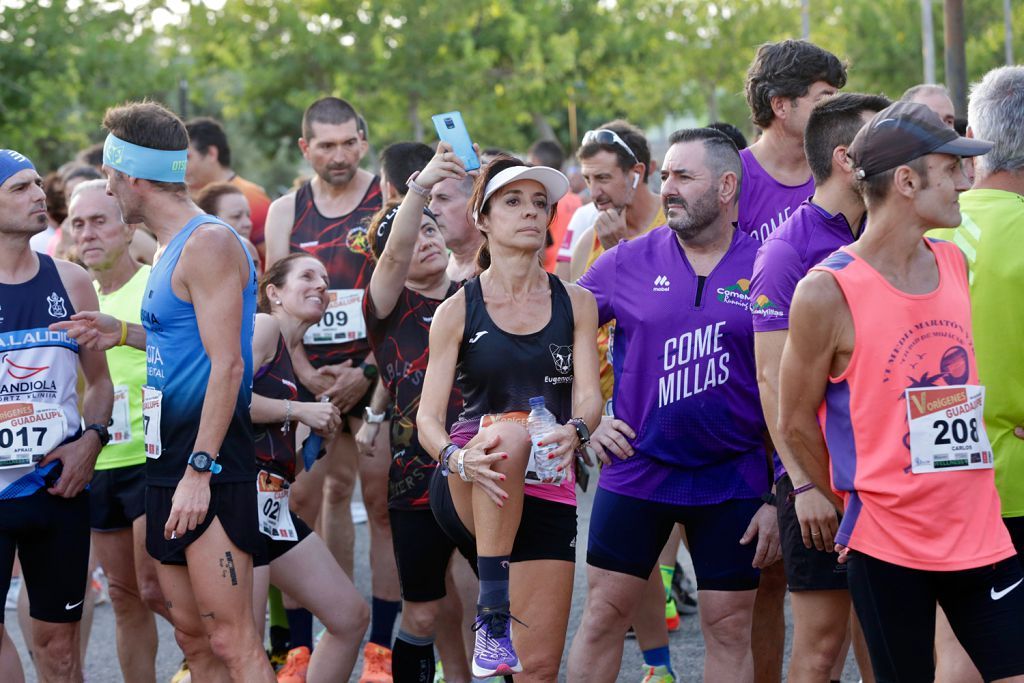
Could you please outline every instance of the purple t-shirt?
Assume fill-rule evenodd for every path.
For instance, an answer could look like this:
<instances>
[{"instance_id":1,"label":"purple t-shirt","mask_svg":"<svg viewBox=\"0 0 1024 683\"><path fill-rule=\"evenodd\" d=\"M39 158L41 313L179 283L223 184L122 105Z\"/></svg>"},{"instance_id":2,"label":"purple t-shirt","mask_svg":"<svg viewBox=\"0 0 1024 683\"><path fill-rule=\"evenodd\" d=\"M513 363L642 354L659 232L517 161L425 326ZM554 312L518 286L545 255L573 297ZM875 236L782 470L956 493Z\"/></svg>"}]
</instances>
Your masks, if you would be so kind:
<instances>
[{"instance_id":1,"label":"purple t-shirt","mask_svg":"<svg viewBox=\"0 0 1024 683\"><path fill-rule=\"evenodd\" d=\"M758 242L737 230L728 251L704 282L700 301L696 301L699 282L672 230L664 225L629 242L623 242L601 256L578 283L592 292L597 300L600 324L616 319L616 331L613 352L615 414L638 434L633 441L634 456L624 461L616 460L601 471L600 487L613 492L647 500L679 505L711 505L728 499L758 498L770 488L764 441L765 428L756 379L748 288Z\"/></svg>"},{"instance_id":2,"label":"purple t-shirt","mask_svg":"<svg viewBox=\"0 0 1024 683\"><path fill-rule=\"evenodd\" d=\"M742 176L739 200L738 227L762 242L785 222L796 208L814 193L814 182L812 176L803 184L796 186L784 185L771 176L758 162L748 147L740 152L742 167Z\"/></svg>"},{"instance_id":3,"label":"purple t-shirt","mask_svg":"<svg viewBox=\"0 0 1024 683\"><path fill-rule=\"evenodd\" d=\"M832 215L808 199L802 203L785 223L765 241L758 251L754 264L750 290L754 332L785 330L789 328L788 315L796 286L809 270L839 248L851 244L855 238L845 217L841 214Z\"/></svg>"}]
</instances>

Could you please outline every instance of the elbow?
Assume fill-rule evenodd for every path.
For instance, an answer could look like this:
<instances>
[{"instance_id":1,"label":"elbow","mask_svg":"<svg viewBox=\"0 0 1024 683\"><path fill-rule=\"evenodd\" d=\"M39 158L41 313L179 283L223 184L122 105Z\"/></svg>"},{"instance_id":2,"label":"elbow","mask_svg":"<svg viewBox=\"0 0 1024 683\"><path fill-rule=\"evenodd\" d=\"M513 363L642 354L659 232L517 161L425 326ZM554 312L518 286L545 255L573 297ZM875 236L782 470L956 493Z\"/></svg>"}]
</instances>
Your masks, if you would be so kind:
<instances>
[{"instance_id":1,"label":"elbow","mask_svg":"<svg viewBox=\"0 0 1024 683\"><path fill-rule=\"evenodd\" d=\"M225 386L236 387L240 387L245 373L245 365L240 355L234 355L229 358L224 358L217 361L211 360L211 379L214 379L218 383L224 382Z\"/></svg>"}]
</instances>

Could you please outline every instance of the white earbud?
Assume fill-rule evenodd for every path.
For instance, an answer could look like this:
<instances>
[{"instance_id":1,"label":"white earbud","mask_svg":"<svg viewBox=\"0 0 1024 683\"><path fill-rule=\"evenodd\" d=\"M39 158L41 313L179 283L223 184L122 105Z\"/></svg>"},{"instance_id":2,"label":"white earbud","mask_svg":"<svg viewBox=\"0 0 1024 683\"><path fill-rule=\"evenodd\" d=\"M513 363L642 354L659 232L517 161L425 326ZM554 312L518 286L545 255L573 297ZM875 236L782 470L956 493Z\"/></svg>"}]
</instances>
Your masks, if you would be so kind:
<instances>
[{"instance_id":1,"label":"white earbud","mask_svg":"<svg viewBox=\"0 0 1024 683\"><path fill-rule=\"evenodd\" d=\"M634 177L632 185L632 189L636 189L638 185L640 180L640 176L639 173L634 172Z\"/></svg>"}]
</instances>

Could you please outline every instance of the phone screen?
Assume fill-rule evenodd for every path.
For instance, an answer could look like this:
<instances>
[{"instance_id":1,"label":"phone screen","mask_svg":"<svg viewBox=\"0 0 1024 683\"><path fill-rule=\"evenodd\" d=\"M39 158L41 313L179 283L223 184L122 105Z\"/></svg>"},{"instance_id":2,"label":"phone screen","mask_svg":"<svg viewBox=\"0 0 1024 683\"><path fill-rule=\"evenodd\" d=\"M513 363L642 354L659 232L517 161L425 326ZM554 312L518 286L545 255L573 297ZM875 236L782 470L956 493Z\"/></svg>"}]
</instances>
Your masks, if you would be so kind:
<instances>
[{"instance_id":1,"label":"phone screen","mask_svg":"<svg viewBox=\"0 0 1024 683\"><path fill-rule=\"evenodd\" d=\"M480 169L480 162L474 150L472 140L465 126L460 112L454 111L431 116L439 139L451 145L454 152L463 162L466 171Z\"/></svg>"}]
</instances>

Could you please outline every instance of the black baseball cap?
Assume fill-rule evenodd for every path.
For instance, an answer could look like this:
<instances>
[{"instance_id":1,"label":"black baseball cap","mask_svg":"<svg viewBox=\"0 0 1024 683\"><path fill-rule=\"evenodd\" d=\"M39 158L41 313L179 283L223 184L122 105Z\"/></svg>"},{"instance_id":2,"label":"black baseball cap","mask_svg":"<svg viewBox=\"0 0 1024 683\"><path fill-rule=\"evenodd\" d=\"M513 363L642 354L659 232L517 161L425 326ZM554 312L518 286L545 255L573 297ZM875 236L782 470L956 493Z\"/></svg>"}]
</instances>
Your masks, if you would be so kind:
<instances>
[{"instance_id":1,"label":"black baseball cap","mask_svg":"<svg viewBox=\"0 0 1024 683\"><path fill-rule=\"evenodd\" d=\"M985 154L993 148L993 143L978 139L961 137L956 131L946 126L937 114L925 105L899 101L877 113L856 135L848 150L848 154L854 162L855 175L860 180L886 171L928 154L937 153L966 157L973 157Z\"/></svg>"},{"instance_id":2,"label":"black baseball cap","mask_svg":"<svg viewBox=\"0 0 1024 683\"><path fill-rule=\"evenodd\" d=\"M371 225L371 233L370 237L371 247L375 258L379 259L384 250L386 243L391 231L395 217L396 217L401 204L396 204L386 210L382 216L375 223ZM424 205L422 214L437 223L436 217L428 207Z\"/></svg>"}]
</instances>

